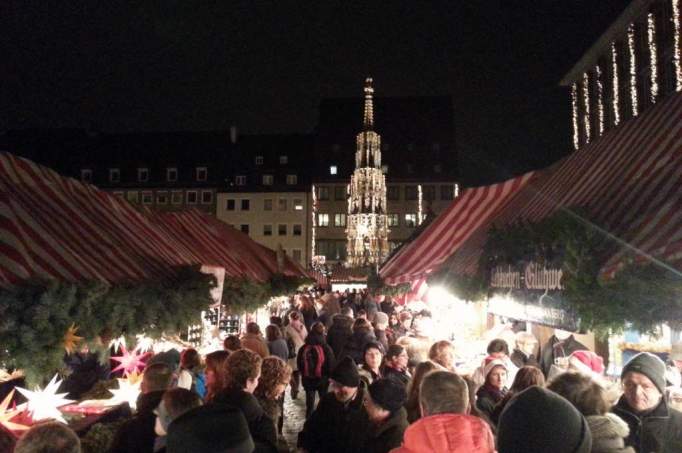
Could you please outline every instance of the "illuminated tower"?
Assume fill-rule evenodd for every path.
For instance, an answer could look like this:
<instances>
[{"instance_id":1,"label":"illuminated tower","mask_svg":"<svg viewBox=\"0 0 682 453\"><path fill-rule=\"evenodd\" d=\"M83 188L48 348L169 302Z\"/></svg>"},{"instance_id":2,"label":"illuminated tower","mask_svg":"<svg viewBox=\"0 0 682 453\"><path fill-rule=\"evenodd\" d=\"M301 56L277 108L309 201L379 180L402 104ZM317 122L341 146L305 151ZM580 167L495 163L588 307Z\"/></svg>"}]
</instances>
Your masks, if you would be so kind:
<instances>
[{"instance_id":1,"label":"illuminated tower","mask_svg":"<svg viewBox=\"0 0 682 453\"><path fill-rule=\"evenodd\" d=\"M357 147L355 158L355 169L350 181L348 204L347 241L347 266L356 267L380 264L388 256L386 196L386 185L381 163L381 143L380 136L372 130L374 125L373 104L373 93L372 78L366 78L364 90L365 95L363 129L356 137Z\"/></svg>"}]
</instances>

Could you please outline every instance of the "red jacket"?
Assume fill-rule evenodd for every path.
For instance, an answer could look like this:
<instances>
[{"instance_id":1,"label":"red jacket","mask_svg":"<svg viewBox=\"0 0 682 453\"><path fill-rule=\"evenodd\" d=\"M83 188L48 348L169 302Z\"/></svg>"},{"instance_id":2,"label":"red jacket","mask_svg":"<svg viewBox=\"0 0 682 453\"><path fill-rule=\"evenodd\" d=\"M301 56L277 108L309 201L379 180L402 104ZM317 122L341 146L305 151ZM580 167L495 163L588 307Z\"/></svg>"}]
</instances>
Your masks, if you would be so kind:
<instances>
[{"instance_id":1,"label":"red jacket","mask_svg":"<svg viewBox=\"0 0 682 453\"><path fill-rule=\"evenodd\" d=\"M404 433L403 443L401 447L391 450L391 453L495 453L495 444L493 435L487 423L481 419L473 416L460 414L440 414L422 418L410 425Z\"/></svg>"}]
</instances>

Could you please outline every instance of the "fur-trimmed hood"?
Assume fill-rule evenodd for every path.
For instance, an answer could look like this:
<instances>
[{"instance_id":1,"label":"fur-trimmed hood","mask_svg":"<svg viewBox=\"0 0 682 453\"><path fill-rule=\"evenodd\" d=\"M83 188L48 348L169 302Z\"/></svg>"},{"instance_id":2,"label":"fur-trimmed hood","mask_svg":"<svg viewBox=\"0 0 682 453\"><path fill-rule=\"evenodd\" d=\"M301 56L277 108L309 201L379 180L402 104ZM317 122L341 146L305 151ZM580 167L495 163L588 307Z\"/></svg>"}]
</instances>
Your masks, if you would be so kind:
<instances>
[{"instance_id":1,"label":"fur-trimmed hood","mask_svg":"<svg viewBox=\"0 0 682 453\"><path fill-rule=\"evenodd\" d=\"M629 435L629 428L626 422L615 414L608 413L604 415L587 416L586 419L592 435L593 446L592 447L592 453L636 453L632 447L625 447L624 439Z\"/></svg>"}]
</instances>

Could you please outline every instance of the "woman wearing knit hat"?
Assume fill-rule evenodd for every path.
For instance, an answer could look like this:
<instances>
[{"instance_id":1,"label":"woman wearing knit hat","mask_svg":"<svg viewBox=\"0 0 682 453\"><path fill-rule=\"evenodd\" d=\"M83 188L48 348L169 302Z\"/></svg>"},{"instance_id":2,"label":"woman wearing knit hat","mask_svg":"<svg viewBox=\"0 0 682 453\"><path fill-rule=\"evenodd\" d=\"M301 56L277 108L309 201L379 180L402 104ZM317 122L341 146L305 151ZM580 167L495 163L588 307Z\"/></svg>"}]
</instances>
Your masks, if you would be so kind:
<instances>
[{"instance_id":1,"label":"woman wearing knit hat","mask_svg":"<svg viewBox=\"0 0 682 453\"><path fill-rule=\"evenodd\" d=\"M506 364L504 360L488 357L485 361L484 372L485 378L485 382L481 388L476 393L477 399L476 406L479 411L491 421L495 406L502 400L507 391L505 385L507 378L507 371Z\"/></svg>"},{"instance_id":2,"label":"woman wearing knit hat","mask_svg":"<svg viewBox=\"0 0 682 453\"><path fill-rule=\"evenodd\" d=\"M388 453L391 449L399 447L403 439L403 434L408 425L406 411L403 406L407 398L405 387L398 382L388 379L379 379L368 387L368 396L365 400L365 405L371 425L365 449L367 453Z\"/></svg>"}]
</instances>

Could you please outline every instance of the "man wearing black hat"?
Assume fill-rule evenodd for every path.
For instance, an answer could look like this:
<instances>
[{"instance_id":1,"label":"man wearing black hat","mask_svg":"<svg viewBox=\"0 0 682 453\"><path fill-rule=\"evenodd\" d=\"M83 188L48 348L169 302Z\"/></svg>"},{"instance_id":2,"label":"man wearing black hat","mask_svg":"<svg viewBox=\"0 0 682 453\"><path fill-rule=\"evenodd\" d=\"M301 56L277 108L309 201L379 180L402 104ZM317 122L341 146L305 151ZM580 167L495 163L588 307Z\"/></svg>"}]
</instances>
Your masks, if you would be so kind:
<instances>
[{"instance_id":1,"label":"man wearing black hat","mask_svg":"<svg viewBox=\"0 0 682 453\"><path fill-rule=\"evenodd\" d=\"M616 414L628 423L630 430L630 434L626 440L626 445L631 446L639 453L657 453L682 452L682 413L668 406L663 396L665 392L666 382L665 376L666 368L662 360L652 354L644 352L633 357L623 368L621 376L624 393L612 410Z\"/></svg>"},{"instance_id":2,"label":"man wearing black hat","mask_svg":"<svg viewBox=\"0 0 682 453\"><path fill-rule=\"evenodd\" d=\"M380 379L373 382L368 389L369 394L365 401L365 405L371 424L365 451L369 453L387 453L392 449L400 446L403 439L403 434L408 425L406 410L403 406L407 398L405 386L395 380L387 379Z\"/></svg>"},{"instance_id":3,"label":"man wearing black hat","mask_svg":"<svg viewBox=\"0 0 682 453\"><path fill-rule=\"evenodd\" d=\"M350 357L345 357L334 368L330 377L331 391L322 398L314 412L306 421L303 429L299 436L298 444L301 449L310 453L351 453L362 451L366 442L369 423L368 415L363 403L365 396L366 390L359 376L357 365Z\"/></svg>"}]
</instances>

